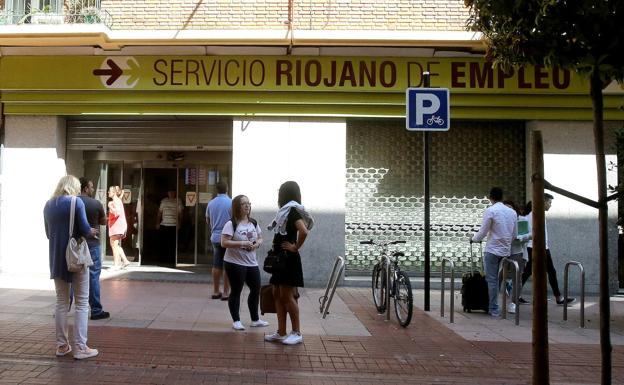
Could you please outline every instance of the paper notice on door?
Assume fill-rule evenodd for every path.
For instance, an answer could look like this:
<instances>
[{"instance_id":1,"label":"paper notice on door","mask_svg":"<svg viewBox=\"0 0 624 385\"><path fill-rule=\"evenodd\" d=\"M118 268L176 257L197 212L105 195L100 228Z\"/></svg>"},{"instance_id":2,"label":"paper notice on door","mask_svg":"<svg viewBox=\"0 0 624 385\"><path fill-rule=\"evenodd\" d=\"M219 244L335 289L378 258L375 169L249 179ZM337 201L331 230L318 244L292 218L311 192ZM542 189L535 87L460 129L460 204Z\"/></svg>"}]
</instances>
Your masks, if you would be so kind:
<instances>
[{"instance_id":1,"label":"paper notice on door","mask_svg":"<svg viewBox=\"0 0 624 385\"><path fill-rule=\"evenodd\" d=\"M207 204L212 198L212 193L202 192L200 192L199 195L199 203L202 204Z\"/></svg>"},{"instance_id":2,"label":"paper notice on door","mask_svg":"<svg viewBox=\"0 0 624 385\"><path fill-rule=\"evenodd\" d=\"M216 182L216 178L217 176L216 171L209 171L208 178L208 184L210 185L214 185Z\"/></svg>"},{"instance_id":3,"label":"paper notice on door","mask_svg":"<svg viewBox=\"0 0 624 385\"><path fill-rule=\"evenodd\" d=\"M196 192L187 192L186 195L186 206L195 206L197 202L197 196Z\"/></svg>"},{"instance_id":4,"label":"paper notice on door","mask_svg":"<svg viewBox=\"0 0 624 385\"><path fill-rule=\"evenodd\" d=\"M131 190L123 190L122 202L125 204L130 204L132 199L132 195Z\"/></svg>"}]
</instances>

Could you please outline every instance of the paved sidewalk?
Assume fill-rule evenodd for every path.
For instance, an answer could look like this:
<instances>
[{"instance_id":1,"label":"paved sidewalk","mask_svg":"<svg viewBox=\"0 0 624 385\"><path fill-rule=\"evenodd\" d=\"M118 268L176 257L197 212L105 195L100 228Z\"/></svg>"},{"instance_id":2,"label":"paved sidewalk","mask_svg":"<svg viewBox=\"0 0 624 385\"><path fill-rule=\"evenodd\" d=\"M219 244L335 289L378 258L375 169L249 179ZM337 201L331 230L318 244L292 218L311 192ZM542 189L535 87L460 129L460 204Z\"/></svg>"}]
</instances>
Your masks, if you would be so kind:
<instances>
[{"instance_id":1,"label":"paved sidewalk","mask_svg":"<svg viewBox=\"0 0 624 385\"><path fill-rule=\"evenodd\" d=\"M46 290L0 289L0 384L372 384L527 384L531 378L531 344L521 330L530 330L528 314L523 314L521 325L517 328L511 320L496 320L484 315L456 313L456 323L449 328L448 317L441 319L435 307L439 299L432 297L433 312L422 312L422 291L418 291L412 324L406 329L400 328L394 319L387 322L373 310L369 288L339 288L327 320L321 320L318 311L319 290L303 290L301 299L304 343L295 347L263 342L263 333L274 331L274 315L266 317L273 325L268 328L236 332L231 330L226 303L209 299L209 285L194 283L132 281L119 278L102 281L105 308L113 313L111 320L90 321L89 344L101 350L100 356L84 361L54 357L53 292ZM552 327L560 322L552 320L551 325L550 364L551 384L592 384L600 382L600 353L596 338L589 334L584 341L573 340L566 342L565 333L578 334L578 326L562 325L564 335ZM613 354L613 383L624 383L624 347L615 344ZM613 343L621 343L621 301L615 297ZM502 339L496 336L509 336L508 330L517 330L520 336ZM248 314L243 312L243 322L247 322ZM589 327L588 332L596 333L595 328Z\"/></svg>"}]
</instances>

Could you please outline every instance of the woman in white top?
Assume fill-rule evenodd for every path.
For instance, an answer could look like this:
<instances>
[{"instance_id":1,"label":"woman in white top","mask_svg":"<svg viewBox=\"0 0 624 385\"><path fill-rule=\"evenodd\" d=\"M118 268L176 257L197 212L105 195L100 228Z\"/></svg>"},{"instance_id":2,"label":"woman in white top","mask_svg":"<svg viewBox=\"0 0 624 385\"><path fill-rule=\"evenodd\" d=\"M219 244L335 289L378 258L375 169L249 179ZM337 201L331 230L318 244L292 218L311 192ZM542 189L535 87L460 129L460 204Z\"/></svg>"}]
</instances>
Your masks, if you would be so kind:
<instances>
[{"instance_id":1,"label":"woman in white top","mask_svg":"<svg viewBox=\"0 0 624 385\"><path fill-rule=\"evenodd\" d=\"M238 330L245 330L244 326L240 320L240 297L244 283L249 287L250 291L247 301L252 322L249 326L256 327L268 326L268 322L260 319L258 314L260 290L260 273L256 255L256 251L263 242L260 228L255 220L250 217L251 204L247 196L239 195L232 200L232 219L225 224L221 236L221 246L226 249L224 260L224 268L230 283L230 294L228 300L228 306L233 322L233 329Z\"/></svg>"},{"instance_id":2,"label":"woman in white top","mask_svg":"<svg viewBox=\"0 0 624 385\"><path fill-rule=\"evenodd\" d=\"M528 222L525 216L522 216L518 206L512 201L506 201L502 202L507 206L513 209L518 215L518 233L512 242L510 259L517 262L520 276L521 276L528 260L527 248L527 244L531 237L531 230ZM515 313L518 299L509 278L505 283L506 287L506 292L510 293L512 298L508 305L507 309L509 313ZM508 277L511 277L513 273L513 269L509 269ZM521 222L526 223L521 226ZM520 291L523 286L520 285Z\"/></svg>"}]
</instances>

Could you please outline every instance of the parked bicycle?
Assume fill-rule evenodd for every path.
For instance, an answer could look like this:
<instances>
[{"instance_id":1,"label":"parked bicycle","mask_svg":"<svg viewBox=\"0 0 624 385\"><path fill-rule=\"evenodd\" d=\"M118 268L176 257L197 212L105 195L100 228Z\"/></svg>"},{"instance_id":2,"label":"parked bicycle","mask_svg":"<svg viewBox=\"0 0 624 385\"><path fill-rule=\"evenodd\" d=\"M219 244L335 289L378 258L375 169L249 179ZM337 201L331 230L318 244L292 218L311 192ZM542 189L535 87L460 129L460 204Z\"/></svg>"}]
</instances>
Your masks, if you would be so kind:
<instances>
[{"instance_id":1,"label":"parked bicycle","mask_svg":"<svg viewBox=\"0 0 624 385\"><path fill-rule=\"evenodd\" d=\"M380 250L380 258L373 268L372 275L372 289L373 301L378 312L382 313L386 311L387 302L387 298L393 298L396 318L402 327L407 327L411 321L413 310L413 297L411 283L407 274L400 269L399 262L399 258L405 255L401 252L395 252L390 255L388 248L391 245L402 244L406 241L394 241L382 243L377 243L372 240L367 241L361 241L360 244L377 246ZM390 280L388 283L388 268L390 273Z\"/></svg>"}]
</instances>

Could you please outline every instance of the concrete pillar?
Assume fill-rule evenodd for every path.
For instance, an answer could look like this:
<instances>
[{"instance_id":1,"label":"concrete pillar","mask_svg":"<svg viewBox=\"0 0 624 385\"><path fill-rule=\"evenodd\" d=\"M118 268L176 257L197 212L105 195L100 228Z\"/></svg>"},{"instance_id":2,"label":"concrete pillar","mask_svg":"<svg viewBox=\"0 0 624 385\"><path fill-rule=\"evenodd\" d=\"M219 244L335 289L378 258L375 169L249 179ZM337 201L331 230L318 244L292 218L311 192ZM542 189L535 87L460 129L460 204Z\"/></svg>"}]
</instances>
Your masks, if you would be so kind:
<instances>
[{"instance_id":1,"label":"concrete pillar","mask_svg":"<svg viewBox=\"0 0 624 385\"><path fill-rule=\"evenodd\" d=\"M48 244L44 229L43 208L46 202L51 196L60 177L66 174L65 161L65 121L55 116L7 116L5 127L5 145L2 156L2 175L0 211L0 271L6 284L9 276L34 275L46 278L49 285L49 267Z\"/></svg>"},{"instance_id":2,"label":"concrete pillar","mask_svg":"<svg viewBox=\"0 0 624 385\"><path fill-rule=\"evenodd\" d=\"M306 287L321 287L326 284L336 256L344 256L345 228L345 183L346 125L345 120L266 119L235 120L233 124L233 178L232 197L241 194L247 195L252 203L252 216L259 221L263 231L265 245L257 251L261 266L274 236L265 229L278 210L277 199L279 185L288 180L295 180L301 187L303 204L314 217L316 224L301 252ZM263 275L263 282L268 281L268 275Z\"/></svg>"}]
</instances>

